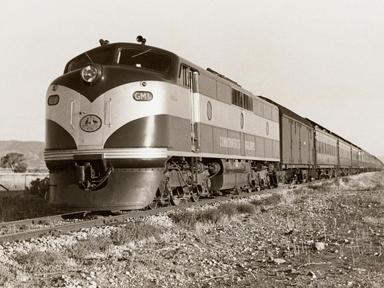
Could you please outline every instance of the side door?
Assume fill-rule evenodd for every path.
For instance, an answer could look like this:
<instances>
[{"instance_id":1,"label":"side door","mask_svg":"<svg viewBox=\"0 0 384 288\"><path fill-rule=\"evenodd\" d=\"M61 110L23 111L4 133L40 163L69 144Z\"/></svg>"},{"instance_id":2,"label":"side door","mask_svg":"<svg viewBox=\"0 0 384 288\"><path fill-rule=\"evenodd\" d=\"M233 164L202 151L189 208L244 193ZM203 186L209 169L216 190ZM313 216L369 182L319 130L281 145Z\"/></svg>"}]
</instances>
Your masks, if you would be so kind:
<instances>
[{"instance_id":1,"label":"side door","mask_svg":"<svg viewBox=\"0 0 384 288\"><path fill-rule=\"evenodd\" d=\"M308 164L312 164L313 162L313 153L314 155L313 146L313 137L312 130L309 128L307 128L308 134L308 152L307 150L308 156Z\"/></svg>"},{"instance_id":2,"label":"side door","mask_svg":"<svg viewBox=\"0 0 384 288\"><path fill-rule=\"evenodd\" d=\"M303 157L302 156L303 147L304 137L304 133L302 133L302 127L303 127L300 122L299 124L297 121L298 142L298 152L299 150L298 157L298 163L300 163L301 165Z\"/></svg>"},{"instance_id":3,"label":"side door","mask_svg":"<svg viewBox=\"0 0 384 288\"><path fill-rule=\"evenodd\" d=\"M300 153L299 147L300 143L299 134L299 130L298 123L294 120L292 120L292 161L294 164L298 164L299 163Z\"/></svg>"},{"instance_id":4,"label":"side door","mask_svg":"<svg viewBox=\"0 0 384 288\"><path fill-rule=\"evenodd\" d=\"M286 115L282 115L282 125L281 129L282 129L281 133L282 137L281 142L282 140L282 160L283 164L287 164L291 163L292 159L292 141L291 137L292 133L292 120L291 120L284 116Z\"/></svg>"},{"instance_id":5,"label":"side door","mask_svg":"<svg viewBox=\"0 0 384 288\"><path fill-rule=\"evenodd\" d=\"M191 111L190 116L191 114L191 152L200 152L200 120L201 122L200 115L200 105L201 99L199 92L199 73L194 69L186 65L182 65L181 70L183 77L183 85L189 88L189 94Z\"/></svg>"},{"instance_id":6,"label":"side door","mask_svg":"<svg viewBox=\"0 0 384 288\"><path fill-rule=\"evenodd\" d=\"M302 124L300 124L301 128L300 129L300 136L301 150L300 154L301 156L300 163L305 164L311 163L310 162L310 133L308 127Z\"/></svg>"}]
</instances>

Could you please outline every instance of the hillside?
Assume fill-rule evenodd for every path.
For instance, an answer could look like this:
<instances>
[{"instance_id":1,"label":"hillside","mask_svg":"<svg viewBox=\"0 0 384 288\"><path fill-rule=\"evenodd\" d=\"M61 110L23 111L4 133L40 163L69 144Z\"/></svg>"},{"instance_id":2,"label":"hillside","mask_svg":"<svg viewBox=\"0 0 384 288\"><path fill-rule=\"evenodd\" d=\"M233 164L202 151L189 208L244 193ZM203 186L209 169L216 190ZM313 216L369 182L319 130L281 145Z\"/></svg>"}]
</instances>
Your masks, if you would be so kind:
<instances>
[{"instance_id":1,"label":"hillside","mask_svg":"<svg viewBox=\"0 0 384 288\"><path fill-rule=\"evenodd\" d=\"M45 166L43 154L45 145L44 142L36 141L23 141L10 140L6 141L0 141L0 158L11 152L16 152L24 154L29 169L45 168Z\"/></svg>"}]
</instances>

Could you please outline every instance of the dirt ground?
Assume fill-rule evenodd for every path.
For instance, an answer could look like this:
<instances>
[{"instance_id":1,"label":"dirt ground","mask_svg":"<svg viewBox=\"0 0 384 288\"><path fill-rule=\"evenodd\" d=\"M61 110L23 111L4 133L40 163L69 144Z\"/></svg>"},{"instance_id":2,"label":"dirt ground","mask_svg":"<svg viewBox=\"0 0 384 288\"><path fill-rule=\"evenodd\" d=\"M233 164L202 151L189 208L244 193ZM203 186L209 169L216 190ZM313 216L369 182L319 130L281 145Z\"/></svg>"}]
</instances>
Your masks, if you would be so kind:
<instances>
[{"instance_id":1,"label":"dirt ground","mask_svg":"<svg viewBox=\"0 0 384 288\"><path fill-rule=\"evenodd\" d=\"M85 229L80 232L48 236L28 241L0 245L0 286L9 287L384 287L384 172L375 172L321 181L280 190L272 197L266 200L253 196L243 200L233 200L216 206L208 205L198 208L187 208L130 222L121 226Z\"/></svg>"}]
</instances>

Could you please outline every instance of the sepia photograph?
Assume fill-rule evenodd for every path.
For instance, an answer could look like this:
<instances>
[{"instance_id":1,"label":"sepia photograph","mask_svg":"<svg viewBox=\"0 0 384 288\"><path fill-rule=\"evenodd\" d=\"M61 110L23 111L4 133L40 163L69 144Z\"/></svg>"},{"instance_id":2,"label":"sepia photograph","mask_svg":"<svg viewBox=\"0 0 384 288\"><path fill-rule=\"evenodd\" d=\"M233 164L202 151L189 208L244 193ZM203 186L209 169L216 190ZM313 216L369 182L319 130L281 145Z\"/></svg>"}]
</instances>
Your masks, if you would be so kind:
<instances>
[{"instance_id":1,"label":"sepia photograph","mask_svg":"<svg viewBox=\"0 0 384 288\"><path fill-rule=\"evenodd\" d=\"M0 287L59 287L78 288L141 287L304 287L384 287L384 2L377 0L255 0L198 0L94 1L3 0L0 12L0 100Z\"/></svg>"}]
</instances>

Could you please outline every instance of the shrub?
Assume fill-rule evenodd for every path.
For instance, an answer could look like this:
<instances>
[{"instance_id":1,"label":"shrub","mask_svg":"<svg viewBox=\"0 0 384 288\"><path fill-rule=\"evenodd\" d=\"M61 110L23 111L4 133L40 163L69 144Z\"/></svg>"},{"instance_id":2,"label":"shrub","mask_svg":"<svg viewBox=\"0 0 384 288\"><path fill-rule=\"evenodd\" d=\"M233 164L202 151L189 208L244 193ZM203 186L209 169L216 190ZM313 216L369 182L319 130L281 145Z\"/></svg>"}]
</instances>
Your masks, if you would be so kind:
<instances>
[{"instance_id":1,"label":"shrub","mask_svg":"<svg viewBox=\"0 0 384 288\"><path fill-rule=\"evenodd\" d=\"M44 179L40 180L40 178L38 178L35 180L31 181L30 186L28 189L32 195L37 195L42 198L45 198L49 190L49 177L45 177Z\"/></svg>"}]
</instances>

